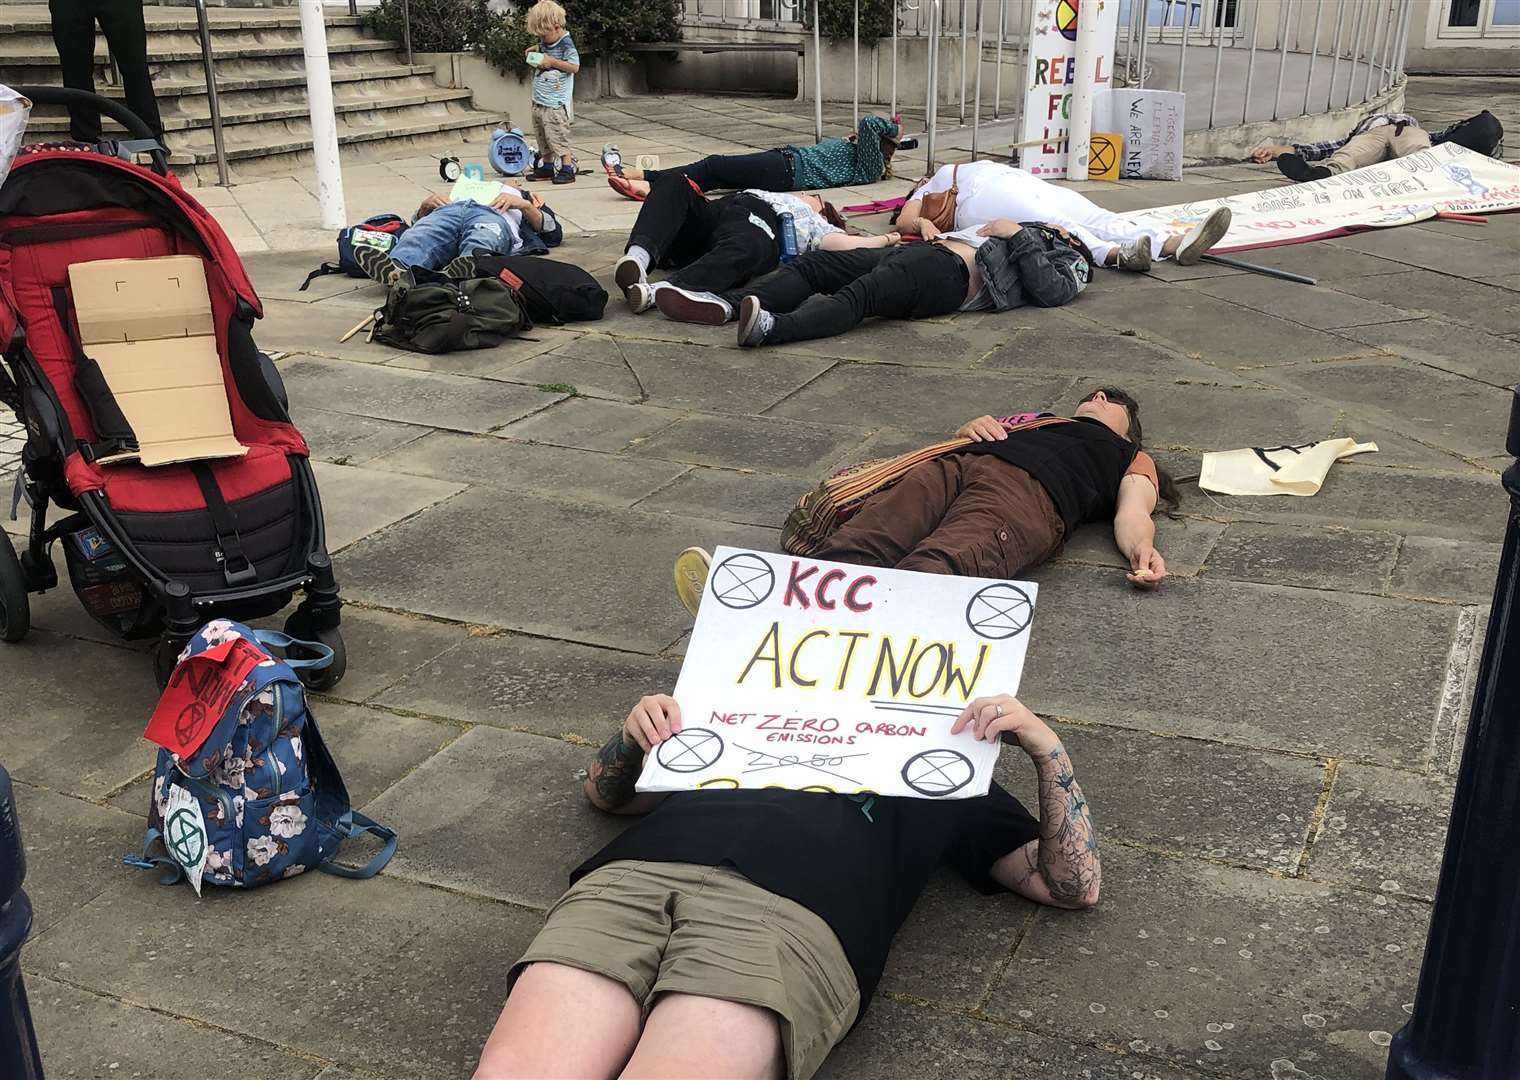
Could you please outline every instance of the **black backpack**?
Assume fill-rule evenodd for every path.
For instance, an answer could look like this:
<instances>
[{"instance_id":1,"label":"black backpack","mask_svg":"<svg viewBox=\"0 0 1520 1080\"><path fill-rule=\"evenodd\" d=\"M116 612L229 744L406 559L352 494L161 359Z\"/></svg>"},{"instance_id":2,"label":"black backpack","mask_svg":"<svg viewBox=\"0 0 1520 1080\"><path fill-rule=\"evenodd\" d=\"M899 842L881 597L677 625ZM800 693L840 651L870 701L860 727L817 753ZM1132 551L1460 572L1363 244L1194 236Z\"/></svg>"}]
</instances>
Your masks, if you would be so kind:
<instances>
[{"instance_id":1,"label":"black backpack","mask_svg":"<svg viewBox=\"0 0 1520 1080\"><path fill-rule=\"evenodd\" d=\"M512 288L497 277L480 277L455 281L434 272L414 267L391 286L385 305L376 313L375 334L384 343L411 351L437 353L493 347L533 325L524 312Z\"/></svg>"},{"instance_id":2,"label":"black backpack","mask_svg":"<svg viewBox=\"0 0 1520 1080\"><path fill-rule=\"evenodd\" d=\"M399 215L386 213L372 216L359 223L340 230L337 235L338 262L324 263L308 274L298 291L305 291L315 277L331 274L342 273L361 279L367 276L354 257L354 247L359 246L371 246L385 252L390 252L409 226Z\"/></svg>"},{"instance_id":3,"label":"black backpack","mask_svg":"<svg viewBox=\"0 0 1520 1080\"><path fill-rule=\"evenodd\" d=\"M481 254L476 256L477 273L495 276L505 273L504 280L517 290L519 301L534 324L560 325L570 322L601 320L609 295L587 271L581 267L540 256L516 256Z\"/></svg>"},{"instance_id":4,"label":"black backpack","mask_svg":"<svg viewBox=\"0 0 1520 1080\"><path fill-rule=\"evenodd\" d=\"M1498 119L1485 109L1477 115L1457 122L1431 137L1432 146L1449 142L1491 157L1498 157L1502 146L1504 130Z\"/></svg>"}]
</instances>

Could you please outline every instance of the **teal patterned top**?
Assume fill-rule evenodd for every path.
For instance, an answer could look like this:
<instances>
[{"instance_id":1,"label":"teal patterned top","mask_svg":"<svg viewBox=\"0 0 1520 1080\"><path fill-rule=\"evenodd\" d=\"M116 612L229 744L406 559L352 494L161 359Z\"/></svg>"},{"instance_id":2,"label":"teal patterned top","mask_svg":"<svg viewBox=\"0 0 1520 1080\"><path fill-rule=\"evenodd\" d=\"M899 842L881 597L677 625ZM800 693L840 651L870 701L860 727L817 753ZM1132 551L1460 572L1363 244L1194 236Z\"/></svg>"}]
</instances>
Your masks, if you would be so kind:
<instances>
[{"instance_id":1,"label":"teal patterned top","mask_svg":"<svg viewBox=\"0 0 1520 1080\"><path fill-rule=\"evenodd\" d=\"M890 119L875 115L867 115L861 119L855 143L843 138L827 139L815 145L804 146L788 145L782 149L792 163L794 191L874 183L884 178L886 162L881 151L880 140L883 135L896 139L900 129Z\"/></svg>"}]
</instances>

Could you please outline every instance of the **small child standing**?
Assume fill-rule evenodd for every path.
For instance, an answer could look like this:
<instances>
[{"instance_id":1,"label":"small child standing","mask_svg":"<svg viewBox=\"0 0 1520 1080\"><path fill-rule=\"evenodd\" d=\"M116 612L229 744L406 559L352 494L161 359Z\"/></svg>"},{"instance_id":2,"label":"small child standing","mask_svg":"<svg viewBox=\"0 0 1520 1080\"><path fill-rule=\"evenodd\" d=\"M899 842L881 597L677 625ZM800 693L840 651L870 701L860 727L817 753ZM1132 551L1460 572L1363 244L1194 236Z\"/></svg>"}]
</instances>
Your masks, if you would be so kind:
<instances>
[{"instance_id":1,"label":"small child standing","mask_svg":"<svg viewBox=\"0 0 1520 1080\"><path fill-rule=\"evenodd\" d=\"M570 129L573 118L572 102L574 77L580 66L578 52L566 27L565 9L554 0L539 0L526 12L526 30L540 39L540 45L528 49L528 54L542 53L533 78L532 119L541 158L539 170L535 174L539 179L552 177L553 184L574 183L576 168L570 144Z\"/></svg>"}]
</instances>

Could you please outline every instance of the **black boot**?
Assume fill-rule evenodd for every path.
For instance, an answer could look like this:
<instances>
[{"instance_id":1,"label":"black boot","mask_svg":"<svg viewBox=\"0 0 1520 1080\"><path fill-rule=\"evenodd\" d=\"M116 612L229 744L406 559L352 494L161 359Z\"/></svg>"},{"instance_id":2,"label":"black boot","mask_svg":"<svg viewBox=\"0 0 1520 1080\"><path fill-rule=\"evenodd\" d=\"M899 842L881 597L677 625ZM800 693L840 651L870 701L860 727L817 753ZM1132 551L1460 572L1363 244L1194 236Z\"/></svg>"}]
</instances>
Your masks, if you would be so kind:
<instances>
[{"instance_id":1,"label":"black boot","mask_svg":"<svg viewBox=\"0 0 1520 1080\"><path fill-rule=\"evenodd\" d=\"M1310 164L1298 153L1282 154L1275 160L1279 170L1288 178L1299 183L1327 178L1334 174L1327 168Z\"/></svg>"}]
</instances>

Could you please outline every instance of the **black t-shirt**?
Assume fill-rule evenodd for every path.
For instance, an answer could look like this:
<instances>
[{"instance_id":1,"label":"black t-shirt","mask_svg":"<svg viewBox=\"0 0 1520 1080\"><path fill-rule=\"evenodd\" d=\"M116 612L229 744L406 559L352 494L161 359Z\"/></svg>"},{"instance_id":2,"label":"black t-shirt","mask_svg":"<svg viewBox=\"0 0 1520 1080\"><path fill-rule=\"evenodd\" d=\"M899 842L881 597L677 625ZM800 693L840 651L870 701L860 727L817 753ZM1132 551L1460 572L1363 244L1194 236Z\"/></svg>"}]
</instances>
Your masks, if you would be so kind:
<instances>
[{"instance_id":1,"label":"black t-shirt","mask_svg":"<svg viewBox=\"0 0 1520 1080\"><path fill-rule=\"evenodd\" d=\"M730 866L760 887L792 900L814 912L834 930L855 973L864 1011L884 966L893 937L910 912L936 866L949 864L984 893L1000 890L988 874L995 861L1039 836L1038 821L1015 799L995 783L986 797L941 800L837 795L780 790L731 790L675 793L571 873L571 883L607 863L624 859Z\"/></svg>"},{"instance_id":2,"label":"black t-shirt","mask_svg":"<svg viewBox=\"0 0 1520 1080\"><path fill-rule=\"evenodd\" d=\"M1083 523L1113 518L1119 487L1139 448L1098 420L1079 416L1068 423L1056 423L1024 430L1013 429L1004 440L974 443L960 452L992 454L1028 472L1046 489L1065 524L1067 537Z\"/></svg>"}]
</instances>

